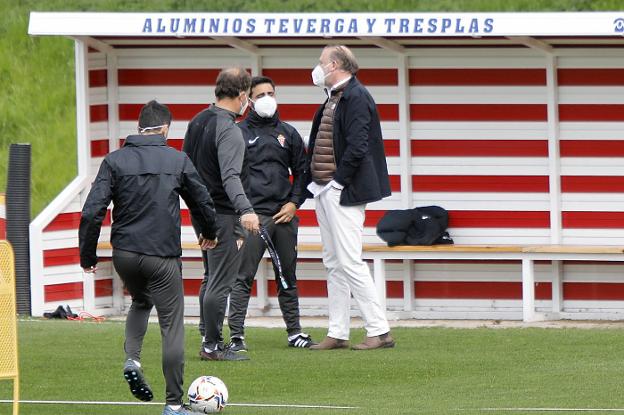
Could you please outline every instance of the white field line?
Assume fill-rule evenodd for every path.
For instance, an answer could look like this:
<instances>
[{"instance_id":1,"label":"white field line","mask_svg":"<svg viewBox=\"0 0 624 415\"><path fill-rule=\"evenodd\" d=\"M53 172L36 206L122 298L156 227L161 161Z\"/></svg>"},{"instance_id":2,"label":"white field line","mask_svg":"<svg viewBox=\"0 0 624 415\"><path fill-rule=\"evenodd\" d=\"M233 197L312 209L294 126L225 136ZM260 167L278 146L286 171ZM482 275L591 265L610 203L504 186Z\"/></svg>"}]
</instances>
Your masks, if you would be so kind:
<instances>
[{"instance_id":1,"label":"white field line","mask_svg":"<svg viewBox=\"0 0 624 415\"><path fill-rule=\"evenodd\" d=\"M497 412L495 411L504 412L619 412L624 413L624 408L480 408L479 411Z\"/></svg>"},{"instance_id":2,"label":"white field line","mask_svg":"<svg viewBox=\"0 0 624 415\"><path fill-rule=\"evenodd\" d=\"M157 405L161 406L165 404L164 402L133 402L89 401L72 401L50 400L20 400L19 404L40 404L63 405L102 405L125 406L136 406ZM323 409L359 409L359 407L347 406L308 405L288 404L271 404L249 403L228 403L227 406L254 407L294 408ZM0 403L13 403L13 400L0 400Z\"/></svg>"}]
</instances>

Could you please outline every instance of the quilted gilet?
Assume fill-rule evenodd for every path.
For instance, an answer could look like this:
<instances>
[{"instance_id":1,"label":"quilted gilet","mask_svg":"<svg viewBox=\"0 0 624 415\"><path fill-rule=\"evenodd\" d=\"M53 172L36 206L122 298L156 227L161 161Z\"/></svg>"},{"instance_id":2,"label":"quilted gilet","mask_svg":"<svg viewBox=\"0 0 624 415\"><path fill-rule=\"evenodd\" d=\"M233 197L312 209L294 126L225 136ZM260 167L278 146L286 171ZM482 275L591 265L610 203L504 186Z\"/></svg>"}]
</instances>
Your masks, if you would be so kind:
<instances>
[{"instance_id":1,"label":"quilted gilet","mask_svg":"<svg viewBox=\"0 0 624 415\"><path fill-rule=\"evenodd\" d=\"M337 168L335 159L333 137L334 114L336 106L342 95L342 90L335 91L325 104L315 143L310 169L312 179L315 183L323 185L329 183L334 177Z\"/></svg>"}]
</instances>

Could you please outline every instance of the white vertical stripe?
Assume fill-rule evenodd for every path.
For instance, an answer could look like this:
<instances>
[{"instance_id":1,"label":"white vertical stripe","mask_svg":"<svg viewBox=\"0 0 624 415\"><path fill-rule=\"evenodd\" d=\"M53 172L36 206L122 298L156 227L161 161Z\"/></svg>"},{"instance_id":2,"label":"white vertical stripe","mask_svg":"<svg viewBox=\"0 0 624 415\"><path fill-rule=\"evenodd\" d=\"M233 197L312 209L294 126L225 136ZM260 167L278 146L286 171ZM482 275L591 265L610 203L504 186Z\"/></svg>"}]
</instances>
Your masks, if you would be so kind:
<instances>
[{"instance_id":1,"label":"white vertical stripe","mask_svg":"<svg viewBox=\"0 0 624 415\"><path fill-rule=\"evenodd\" d=\"M76 67L75 71L76 93L76 117L77 139L78 163L78 173L81 177L89 174L90 145L89 136L89 127L90 119L89 108L90 102L89 97L88 46L80 40L75 40L75 57Z\"/></svg>"},{"instance_id":2,"label":"white vertical stripe","mask_svg":"<svg viewBox=\"0 0 624 415\"><path fill-rule=\"evenodd\" d=\"M108 127L109 149L110 153L119 147L119 127L118 104L118 83L117 60L116 54L111 53L106 55L107 57L107 91L108 113Z\"/></svg>"},{"instance_id":3,"label":"white vertical stripe","mask_svg":"<svg viewBox=\"0 0 624 415\"><path fill-rule=\"evenodd\" d=\"M412 171L411 144L410 135L411 131L410 108L409 83L409 76L408 59L404 54L398 55L398 79L399 101L399 129L400 151L400 157L401 179L401 204L404 209L412 208L412 181L411 174L405 174Z\"/></svg>"},{"instance_id":4,"label":"white vertical stripe","mask_svg":"<svg viewBox=\"0 0 624 415\"><path fill-rule=\"evenodd\" d=\"M258 54L251 54L250 60L251 66L251 75L253 76L257 76L261 74L262 72L263 63L263 59L262 55Z\"/></svg>"},{"instance_id":5,"label":"white vertical stripe","mask_svg":"<svg viewBox=\"0 0 624 415\"><path fill-rule=\"evenodd\" d=\"M547 54L546 57L548 102L547 107L548 131L549 165L550 216L550 229L551 243L558 244L561 242L561 231L562 227L561 218L561 198L560 175L561 169L559 145L559 118L558 107L559 103L558 96L557 61L557 57L552 54Z\"/></svg>"}]
</instances>

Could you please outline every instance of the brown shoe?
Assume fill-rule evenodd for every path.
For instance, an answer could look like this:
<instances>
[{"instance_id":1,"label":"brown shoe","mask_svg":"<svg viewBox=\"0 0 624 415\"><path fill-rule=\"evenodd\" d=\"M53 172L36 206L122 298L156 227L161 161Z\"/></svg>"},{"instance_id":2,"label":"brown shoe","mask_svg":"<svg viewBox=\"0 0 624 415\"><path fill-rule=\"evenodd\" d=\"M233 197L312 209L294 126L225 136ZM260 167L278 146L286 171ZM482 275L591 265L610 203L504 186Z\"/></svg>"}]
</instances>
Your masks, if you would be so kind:
<instances>
[{"instance_id":1,"label":"brown shoe","mask_svg":"<svg viewBox=\"0 0 624 415\"><path fill-rule=\"evenodd\" d=\"M309 347L310 350L322 350L343 349L348 348L349 344L347 340L337 339L327 336L318 344L316 344Z\"/></svg>"},{"instance_id":2,"label":"brown shoe","mask_svg":"<svg viewBox=\"0 0 624 415\"><path fill-rule=\"evenodd\" d=\"M369 350L381 348L391 348L395 346L395 343L389 332L378 336L368 337L363 342L352 347L352 350Z\"/></svg>"}]
</instances>

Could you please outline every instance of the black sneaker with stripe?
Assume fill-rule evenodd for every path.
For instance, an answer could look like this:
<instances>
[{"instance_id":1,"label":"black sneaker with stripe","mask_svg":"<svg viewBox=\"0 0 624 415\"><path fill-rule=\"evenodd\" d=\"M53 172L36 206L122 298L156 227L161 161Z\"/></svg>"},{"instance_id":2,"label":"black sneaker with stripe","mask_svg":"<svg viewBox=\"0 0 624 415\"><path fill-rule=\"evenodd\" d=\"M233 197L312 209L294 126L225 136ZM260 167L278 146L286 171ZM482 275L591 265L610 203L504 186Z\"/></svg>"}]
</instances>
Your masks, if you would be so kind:
<instances>
[{"instance_id":1,"label":"black sneaker with stripe","mask_svg":"<svg viewBox=\"0 0 624 415\"><path fill-rule=\"evenodd\" d=\"M313 345L314 345L318 344L312 340L311 336L305 333L299 333L296 337L289 339L288 342L289 347L304 348L308 348Z\"/></svg>"},{"instance_id":2,"label":"black sneaker with stripe","mask_svg":"<svg viewBox=\"0 0 624 415\"><path fill-rule=\"evenodd\" d=\"M230 350L230 351L238 353L239 352L247 352L248 350L245 342L244 339L243 339L236 337L232 337L230 342L226 347L226 349Z\"/></svg>"},{"instance_id":3,"label":"black sneaker with stripe","mask_svg":"<svg viewBox=\"0 0 624 415\"><path fill-rule=\"evenodd\" d=\"M124 376L129 386L131 393L138 399L142 401L151 401L153 398L153 394L151 388L147 383L140 367L135 364L133 360L128 359L124 366Z\"/></svg>"}]
</instances>

